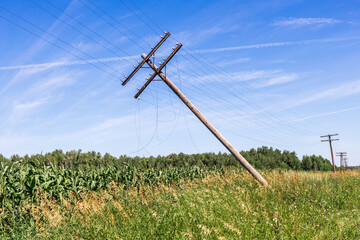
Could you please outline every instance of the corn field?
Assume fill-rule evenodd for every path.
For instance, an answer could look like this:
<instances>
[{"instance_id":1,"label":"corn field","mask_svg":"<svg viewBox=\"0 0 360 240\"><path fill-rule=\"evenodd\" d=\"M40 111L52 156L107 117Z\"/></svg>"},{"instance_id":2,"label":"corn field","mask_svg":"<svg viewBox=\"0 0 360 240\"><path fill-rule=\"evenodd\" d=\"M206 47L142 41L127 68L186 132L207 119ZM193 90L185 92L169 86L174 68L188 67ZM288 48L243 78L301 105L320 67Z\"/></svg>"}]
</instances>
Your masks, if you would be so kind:
<instances>
[{"instance_id":1,"label":"corn field","mask_svg":"<svg viewBox=\"0 0 360 240\"><path fill-rule=\"evenodd\" d=\"M125 188L130 187L137 187L145 184L151 186L161 183L169 185L177 182L181 179L192 179L204 177L209 172L223 172L223 168L209 170L202 168L196 167L171 168L160 170L151 169L141 170L126 164L122 167L111 166L96 168L87 171L59 168L52 165L48 166L34 163L35 162L20 162L15 162L10 165L5 165L3 161L0 164L0 175L1 187L0 191L1 208L8 207L19 204L22 200L33 200L35 191L40 191L49 194L56 199L67 196L71 193L77 195L85 189L95 191L102 189L106 189L110 183L114 183L119 184Z\"/></svg>"},{"instance_id":2,"label":"corn field","mask_svg":"<svg viewBox=\"0 0 360 240\"><path fill-rule=\"evenodd\" d=\"M264 175L270 183L271 187L265 190L227 154L174 155L144 158L122 156L115 158L109 155L102 156L93 152L89 153L55 151L48 154L19 157L14 155L9 159L0 156L0 239L27 239L52 238L59 235L61 239L84 239L133 238L150 239L154 236L168 239L175 234L177 239L199 239L203 238L218 239L222 236L226 238L249 237L274 237L281 233L282 236L291 236L281 230L280 225L266 225L269 220L265 220L258 214L259 206L268 215L266 219L271 219L272 214L280 214L285 222L297 221L296 209L290 208L294 202L298 202L295 207L304 204L309 208L300 210L304 212L317 210L313 216L326 223L325 217L333 218L335 213L344 214L342 210L346 201L351 200L346 208L353 209L353 215L345 215L358 227L359 221L353 217L358 213L356 202L360 202L357 187L360 172L353 171L343 175L321 172L292 171L285 167L275 170L268 169ZM319 216L324 207L322 202L325 198L333 200L327 201L326 210L336 210L330 215ZM248 227L259 228L259 232L247 232ZM334 194L328 189L336 189L336 193L342 191L343 196ZM152 226L141 228L139 221ZM185 232L179 231L178 225L187 228ZM285 217L288 211L294 211L293 216ZM236 219L232 219L234 212L238 212ZM348 229L349 234L359 234ZM298 224L304 224L308 221L302 220ZM294 228L289 225L282 229ZM312 236L307 231L304 236ZM293 231L302 231L295 227ZM337 236L343 236L339 230ZM254 221L261 222L258 226ZM176 220L180 215L181 221ZM102 229L100 233L95 229ZM217 217L211 217L214 213Z\"/></svg>"}]
</instances>

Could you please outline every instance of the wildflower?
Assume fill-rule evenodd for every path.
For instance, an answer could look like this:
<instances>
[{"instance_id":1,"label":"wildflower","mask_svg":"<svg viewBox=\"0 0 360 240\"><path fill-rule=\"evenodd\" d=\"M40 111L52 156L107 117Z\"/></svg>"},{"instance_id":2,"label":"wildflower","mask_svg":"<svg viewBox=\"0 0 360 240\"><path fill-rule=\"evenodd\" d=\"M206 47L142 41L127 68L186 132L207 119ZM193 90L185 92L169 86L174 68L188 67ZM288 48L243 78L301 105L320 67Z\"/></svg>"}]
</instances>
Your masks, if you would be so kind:
<instances>
[{"instance_id":1,"label":"wildflower","mask_svg":"<svg viewBox=\"0 0 360 240\"><path fill-rule=\"evenodd\" d=\"M277 214L275 212L273 215L274 218L277 218Z\"/></svg>"}]
</instances>

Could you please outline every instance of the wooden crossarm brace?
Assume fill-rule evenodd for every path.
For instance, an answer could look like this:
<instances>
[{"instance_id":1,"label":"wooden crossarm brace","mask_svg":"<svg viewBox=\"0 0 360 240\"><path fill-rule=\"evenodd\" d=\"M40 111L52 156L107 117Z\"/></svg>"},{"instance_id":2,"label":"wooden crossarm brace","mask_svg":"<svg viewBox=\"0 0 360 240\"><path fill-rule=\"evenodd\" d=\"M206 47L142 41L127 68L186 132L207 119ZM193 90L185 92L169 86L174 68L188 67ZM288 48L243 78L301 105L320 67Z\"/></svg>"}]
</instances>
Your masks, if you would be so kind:
<instances>
[{"instance_id":1,"label":"wooden crossarm brace","mask_svg":"<svg viewBox=\"0 0 360 240\"><path fill-rule=\"evenodd\" d=\"M161 40L150 52L142 61L125 80L122 84L124 86L136 73L145 63L155 52L164 42L170 35L169 31Z\"/></svg>"},{"instance_id":2,"label":"wooden crossarm brace","mask_svg":"<svg viewBox=\"0 0 360 240\"><path fill-rule=\"evenodd\" d=\"M181 42L180 44L177 45L177 46L164 62L156 69L156 72L154 69L154 74L151 75L151 76L143 86L134 97L136 100L139 96L145 89L156 76L157 75L161 73L161 71L171 59L180 49L182 46ZM145 54L142 55L142 56L144 59L145 60L144 56ZM150 60L149 60L150 62L152 61Z\"/></svg>"}]
</instances>

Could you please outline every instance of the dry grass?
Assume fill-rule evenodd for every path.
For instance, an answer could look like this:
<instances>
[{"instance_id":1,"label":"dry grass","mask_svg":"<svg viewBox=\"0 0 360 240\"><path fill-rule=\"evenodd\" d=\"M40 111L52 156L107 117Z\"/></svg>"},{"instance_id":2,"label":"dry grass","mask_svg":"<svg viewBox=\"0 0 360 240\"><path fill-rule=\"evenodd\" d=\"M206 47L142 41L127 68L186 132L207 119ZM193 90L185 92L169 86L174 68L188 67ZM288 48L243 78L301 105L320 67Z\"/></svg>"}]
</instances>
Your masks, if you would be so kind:
<instances>
[{"instance_id":1,"label":"dry grass","mask_svg":"<svg viewBox=\"0 0 360 240\"><path fill-rule=\"evenodd\" d=\"M274 171L266 174L266 179L271 187L265 188L261 186L247 172L228 172L222 175L212 174L196 181L183 181L179 184L171 186L161 184L156 187L143 186L126 190L114 184L106 190L95 192L87 191L81 195L81 200L71 199L62 201L61 205L47 196L39 196L37 205L24 205L24 209L30 213L39 227L41 233L38 237L53 237L60 234L63 238L71 238L70 236L87 239L92 238L121 238L126 239L135 238L166 239L170 238L183 239L290 238L308 239L309 237L316 239L354 237L360 237L358 227L360 223L359 215L360 199L360 171L350 171L343 173L287 172Z\"/></svg>"}]
</instances>

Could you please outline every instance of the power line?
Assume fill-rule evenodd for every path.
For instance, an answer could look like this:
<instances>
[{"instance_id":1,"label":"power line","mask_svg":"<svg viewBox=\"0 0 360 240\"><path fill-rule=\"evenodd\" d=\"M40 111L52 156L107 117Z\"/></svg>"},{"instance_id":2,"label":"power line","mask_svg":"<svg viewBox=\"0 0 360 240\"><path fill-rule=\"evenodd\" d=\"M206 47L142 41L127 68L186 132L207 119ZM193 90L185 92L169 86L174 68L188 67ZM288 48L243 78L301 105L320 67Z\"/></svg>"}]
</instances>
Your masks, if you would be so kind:
<instances>
[{"instance_id":1,"label":"power line","mask_svg":"<svg viewBox=\"0 0 360 240\"><path fill-rule=\"evenodd\" d=\"M59 41L65 45L83 54L92 59L96 59L95 58L81 50L75 48L63 40L48 32L40 27L39 27L27 20L9 10L4 8L5 7L0 7L0 8L14 16L18 18L32 26L50 36ZM41 39L46 41L59 48L82 60L87 62L98 68L103 70L103 69L79 56L74 54L67 50L63 48L33 32L8 19L3 16L0 17L2 18L10 23L32 34ZM109 66L102 62L99 62L103 65L112 70L121 74L118 70L110 66ZM112 74L114 77L116 76Z\"/></svg>"},{"instance_id":2,"label":"power line","mask_svg":"<svg viewBox=\"0 0 360 240\"><path fill-rule=\"evenodd\" d=\"M144 50L146 50L142 47L135 41L122 32L120 29L100 15L82 0L77 0L81 3L97 16L114 28L117 31L127 38L127 39L131 41L136 45ZM128 28L123 24L115 19L115 18L108 14L106 12L93 2L89 0L88 0L89 2L107 16L127 30L140 39L147 44L149 44L141 38L135 33L130 29Z\"/></svg>"},{"instance_id":3,"label":"power line","mask_svg":"<svg viewBox=\"0 0 360 240\"><path fill-rule=\"evenodd\" d=\"M127 5L126 5L124 1L120 1L121 4L123 5L139 18L143 23L147 24L146 21L145 21L134 11ZM144 15L156 26L158 26L152 19L148 17L148 15L139 8L138 8L143 14ZM154 32L155 34L156 32L156 30L150 25L148 25L150 29L151 28ZM136 2L130 1L134 4L132 5L138 6L134 3ZM163 32L163 29L162 31L160 27L159 30L160 28L160 32Z\"/></svg>"},{"instance_id":4,"label":"power line","mask_svg":"<svg viewBox=\"0 0 360 240\"><path fill-rule=\"evenodd\" d=\"M245 83L239 82L241 85L250 91L259 95L260 95L266 99L277 104L279 104L278 102L266 95L262 93L258 90L252 87ZM203 65L203 66L207 67L207 64L211 65L217 68L227 75L233 78L234 76L216 64L200 55L199 55L203 60L207 62L208 63ZM192 55L191 52L187 51L187 53L195 59L200 59ZM268 113L273 117L278 118L277 116L271 113ZM324 129L320 126L317 126L316 129ZM214 70L213 69L208 67L207 69L214 72ZM278 119L282 119L286 120L286 118L281 117ZM295 113L289 109L288 111L289 111L293 114ZM218 79L222 80L223 79L219 77ZM230 88L230 90L233 89L235 88ZM197 61L201 62L200 60ZM216 72L215 72L216 74L218 73ZM186 52L186 49L185 50Z\"/></svg>"},{"instance_id":5,"label":"power line","mask_svg":"<svg viewBox=\"0 0 360 240\"><path fill-rule=\"evenodd\" d=\"M214 93L216 97L217 100L224 100L218 93L214 92L212 92L212 90L205 85L204 88L206 88L206 94L202 93L202 89L200 89L192 84L190 80L189 84L191 84L193 89L195 89L194 88L199 90L199 93L205 96L210 95L208 94ZM264 118L260 115L256 118L259 118L260 121L266 124L268 123L262 119L267 119L272 121L276 121L274 119L270 118ZM225 100L222 106L228 105L228 106L233 108L233 107L232 103L226 100ZM242 109L236 108L240 111L246 114L250 113ZM280 130L281 132L285 134L285 136L288 135L286 131L285 133L281 128ZM282 122L280 122L276 124L280 124ZM291 128L294 129L296 128ZM231 111L233 111L232 109ZM258 115L257 113L256 115Z\"/></svg>"},{"instance_id":6,"label":"power line","mask_svg":"<svg viewBox=\"0 0 360 240\"><path fill-rule=\"evenodd\" d=\"M245 99L245 100L243 99L241 100L246 102L249 101ZM238 95L234 94L232 95L236 97L236 96L239 97ZM222 98L222 99L229 103L227 100L224 99L226 98ZM83 1L79 1L85 5L87 5L82 2ZM145 14L145 16L149 18L150 17ZM197 62L199 62L201 65L201 63L198 59ZM223 86L224 90L225 89L227 88ZM96 15L100 17L102 15ZM107 14L110 18L111 16ZM261 119L264 119L262 116ZM255 102L252 104L256 104ZM278 116L274 116L275 118ZM110 24L112 23L107 22ZM92 3L92 4L96 5L93 3ZM92 11L94 10L92 9L91 9ZM107 21L104 19L103 19L103 20ZM214 87L216 86L214 85L213 85ZM104 13L106 14L105 11ZM196 61L196 56L195 59ZM214 65L213 62L212 64ZM229 107L231 106L230 104ZM270 117L269 119L271 119Z\"/></svg>"},{"instance_id":7,"label":"power line","mask_svg":"<svg viewBox=\"0 0 360 240\"><path fill-rule=\"evenodd\" d=\"M55 15L51 12L40 5L36 3L32 0L28 0L32 3L39 8L46 12L50 15L67 25L73 29L86 37L92 41L93 41L107 50L117 56L120 57L117 53L103 44L97 41L83 32L77 28L66 22L60 18ZM132 57L127 52L115 45L111 42L82 23L65 12L62 13L85 28L95 35L103 40L108 44L114 47L122 52L126 55L130 57ZM57 7L48 0L46 0L50 5L59 11L62 11ZM123 59L125 60L129 63L131 64L127 59Z\"/></svg>"},{"instance_id":8,"label":"power line","mask_svg":"<svg viewBox=\"0 0 360 240\"><path fill-rule=\"evenodd\" d=\"M133 12L135 14L146 24L146 22L140 17L139 17L137 13ZM105 14L111 17L112 16L108 14L102 10ZM126 4L124 5L128 8L129 8ZM103 17L102 19L106 21ZM97 15L100 17L102 16ZM82 3L84 4L83 1ZM147 14L146 16L148 17ZM108 23L111 25L109 22ZM152 30L154 30L153 28ZM236 94L235 96L237 96Z\"/></svg>"},{"instance_id":9,"label":"power line","mask_svg":"<svg viewBox=\"0 0 360 240\"><path fill-rule=\"evenodd\" d=\"M139 9L142 14L148 18L153 24L155 26L161 31L162 31L162 28L147 14L141 8L134 3L136 2L130 1L137 7L135 8ZM274 101L273 99L268 97L268 96L263 94L259 91L249 86L245 83L243 85L249 90L256 93L261 95L265 98L269 100ZM147 26L155 33L156 33L156 30L149 24L138 15L140 14L138 14L131 9L125 4L122 5L125 5L131 11ZM206 62L207 60L207 63L216 67L223 71L224 73L229 74L228 72L223 69L219 66L210 61L205 58L201 56ZM284 120L281 116L281 118L271 113L267 113L270 114L270 118L279 119L282 121ZM186 49L184 50L191 56L193 55ZM286 121L290 121L287 119L285 119ZM196 60L199 62L202 62L198 60ZM195 57L194 57L195 59L197 58Z\"/></svg>"},{"instance_id":10,"label":"power line","mask_svg":"<svg viewBox=\"0 0 360 240\"><path fill-rule=\"evenodd\" d=\"M117 76L91 62L79 56L52 42L29 30L8 19L0 15L0 19L1 18L6 21L16 26L33 35L44 41L45 41L58 48L65 52L66 52L88 63L92 65L100 70L101 70L114 77L118 77ZM1 6L0 8L2 8Z\"/></svg>"}]
</instances>

